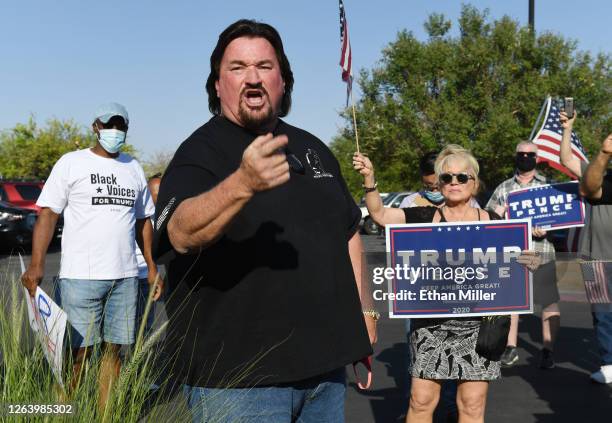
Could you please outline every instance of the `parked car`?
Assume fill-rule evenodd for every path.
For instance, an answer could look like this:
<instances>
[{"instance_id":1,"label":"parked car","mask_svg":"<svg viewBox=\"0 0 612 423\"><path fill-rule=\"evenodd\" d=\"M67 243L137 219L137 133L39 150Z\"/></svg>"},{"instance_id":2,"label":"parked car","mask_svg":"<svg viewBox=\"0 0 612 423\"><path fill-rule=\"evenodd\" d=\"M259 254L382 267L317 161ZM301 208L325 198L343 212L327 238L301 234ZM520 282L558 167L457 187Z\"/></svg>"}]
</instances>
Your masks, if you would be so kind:
<instances>
[{"instance_id":1,"label":"parked car","mask_svg":"<svg viewBox=\"0 0 612 423\"><path fill-rule=\"evenodd\" d=\"M0 181L0 201L8 202L16 206L34 211L38 213L41 209L35 204L41 192L45 182L37 181Z\"/></svg>"},{"instance_id":2,"label":"parked car","mask_svg":"<svg viewBox=\"0 0 612 423\"><path fill-rule=\"evenodd\" d=\"M3 247L12 247L16 245L22 246L31 244L33 227L37 217L36 213L28 209L17 207L4 201L0 201L0 245Z\"/></svg>"},{"instance_id":3,"label":"parked car","mask_svg":"<svg viewBox=\"0 0 612 423\"><path fill-rule=\"evenodd\" d=\"M41 181L36 181L0 180L0 201L6 202L15 207L32 211L37 215L40 211L40 207L35 205L45 183ZM63 216L60 216L55 229L54 238L60 240L63 230Z\"/></svg>"},{"instance_id":4,"label":"parked car","mask_svg":"<svg viewBox=\"0 0 612 423\"><path fill-rule=\"evenodd\" d=\"M362 231L368 235L381 234L382 228L373 221L365 205L365 198L363 198L359 205L362 213L362 219L361 223ZM380 194L382 198L384 207L389 207L398 208L405 197L413 193L406 191L404 192L400 192L382 193Z\"/></svg>"}]
</instances>

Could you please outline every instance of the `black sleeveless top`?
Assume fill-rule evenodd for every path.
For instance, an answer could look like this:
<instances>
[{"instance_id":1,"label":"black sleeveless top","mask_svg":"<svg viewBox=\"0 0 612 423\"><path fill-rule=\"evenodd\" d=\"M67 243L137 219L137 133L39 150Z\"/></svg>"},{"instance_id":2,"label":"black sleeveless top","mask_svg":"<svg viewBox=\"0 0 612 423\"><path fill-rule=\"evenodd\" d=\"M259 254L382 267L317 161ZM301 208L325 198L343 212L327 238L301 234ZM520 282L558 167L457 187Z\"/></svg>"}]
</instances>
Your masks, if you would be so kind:
<instances>
[{"instance_id":1,"label":"black sleeveless top","mask_svg":"<svg viewBox=\"0 0 612 423\"><path fill-rule=\"evenodd\" d=\"M403 209L405 216L406 223L431 223L436 213L436 211L440 211L441 218L440 222L447 222L441 208L434 207L430 206L426 206L422 207L417 207L405 208ZM490 220L501 220L502 218L494 212L490 210L485 210L489 215ZM481 220L481 215L480 210L482 209L477 209L478 213L478 220Z\"/></svg>"}]
</instances>

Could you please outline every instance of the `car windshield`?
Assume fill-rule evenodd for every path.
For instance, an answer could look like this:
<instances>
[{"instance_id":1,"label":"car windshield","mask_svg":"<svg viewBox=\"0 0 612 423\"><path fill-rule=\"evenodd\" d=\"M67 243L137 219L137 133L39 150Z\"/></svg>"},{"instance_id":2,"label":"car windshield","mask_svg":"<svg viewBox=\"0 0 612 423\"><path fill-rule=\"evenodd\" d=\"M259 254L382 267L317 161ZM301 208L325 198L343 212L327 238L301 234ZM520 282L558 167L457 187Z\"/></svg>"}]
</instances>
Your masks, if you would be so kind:
<instances>
[{"instance_id":1,"label":"car windshield","mask_svg":"<svg viewBox=\"0 0 612 423\"><path fill-rule=\"evenodd\" d=\"M383 205L389 205L393 200L396 196L396 193L390 193L387 197L383 199Z\"/></svg>"},{"instance_id":2,"label":"car windshield","mask_svg":"<svg viewBox=\"0 0 612 423\"><path fill-rule=\"evenodd\" d=\"M41 188L35 185L16 185L15 187L18 192L24 200L35 201L37 200L41 192Z\"/></svg>"}]
</instances>

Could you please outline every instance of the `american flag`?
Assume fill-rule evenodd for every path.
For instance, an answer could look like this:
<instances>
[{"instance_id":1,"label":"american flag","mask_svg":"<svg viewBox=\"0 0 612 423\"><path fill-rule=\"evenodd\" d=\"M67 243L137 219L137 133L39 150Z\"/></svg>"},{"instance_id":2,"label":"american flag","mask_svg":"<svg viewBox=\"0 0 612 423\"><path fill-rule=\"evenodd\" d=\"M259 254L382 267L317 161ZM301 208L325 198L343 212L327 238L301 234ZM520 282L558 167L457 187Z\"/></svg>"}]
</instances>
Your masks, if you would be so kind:
<instances>
[{"instance_id":1,"label":"american flag","mask_svg":"<svg viewBox=\"0 0 612 423\"><path fill-rule=\"evenodd\" d=\"M534 138L533 142L538 145L538 162L546 162L552 167L575 179L577 178L565 167L560 162L560 147L563 131L560 120L560 111L556 103L549 97L547 100L547 111L545 119L541 128ZM579 160L588 162L585 151L577 135L572 130L571 139L571 148L572 152Z\"/></svg>"},{"instance_id":2,"label":"american flag","mask_svg":"<svg viewBox=\"0 0 612 423\"><path fill-rule=\"evenodd\" d=\"M612 275L612 261L605 261L598 260L594 261L585 261L581 263L581 267L587 298L591 304L599 304L612 303L610 295L610 288L608 285L608 279L607 275Z\"/></svg>"},{"instance_id":3,"label":"american flag","mask_svg":"<svg viewBox=\"0 0 612 423\"><path fill-rule=\"evenodd\" d=\"M348 29L343 1L339 0L340 20L340 30L341 50L340 65L342 69L342 80L347 83L347 107L352 88L352 61L351 50Z\"/></svg>"}]
</instances>

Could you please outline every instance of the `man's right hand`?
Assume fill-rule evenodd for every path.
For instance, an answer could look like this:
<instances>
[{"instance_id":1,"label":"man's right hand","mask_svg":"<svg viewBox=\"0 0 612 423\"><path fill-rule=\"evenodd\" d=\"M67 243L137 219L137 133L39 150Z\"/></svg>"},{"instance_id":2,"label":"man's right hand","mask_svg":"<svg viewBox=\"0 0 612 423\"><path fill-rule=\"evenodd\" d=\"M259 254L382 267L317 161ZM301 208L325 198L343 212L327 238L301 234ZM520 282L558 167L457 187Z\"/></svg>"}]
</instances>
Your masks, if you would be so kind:
<instances>
[{"instance_id":1,"label":"man's right hand","mask_svg":"<svg viewBox=\"0 0 612 423\"><path fill-rule=\"evenodd\" d=\"M21 281L23 285L29 292L30 296L34 297L36 293L37 288L42 280L44 275L44 270L42 266L38 266L30 265L25 272L21 277Z\"/></svg>"},{"instance_id":2,"label":"man's right hand","mask_svg":"<svg viewBox=\"0 0 612 423\"><path fill-rule=\"evenodd\" d=\"M270 133L256 138L243 153L242 161L239 170L241 174L243 182L248 190L253 193L270 189L280 185L288 181L290 176L289 171L289 165L285 153L282 152L282 148L288 144L288 139L286 135L281 135L274 137Z\"/></svg>"}]
</instances>

